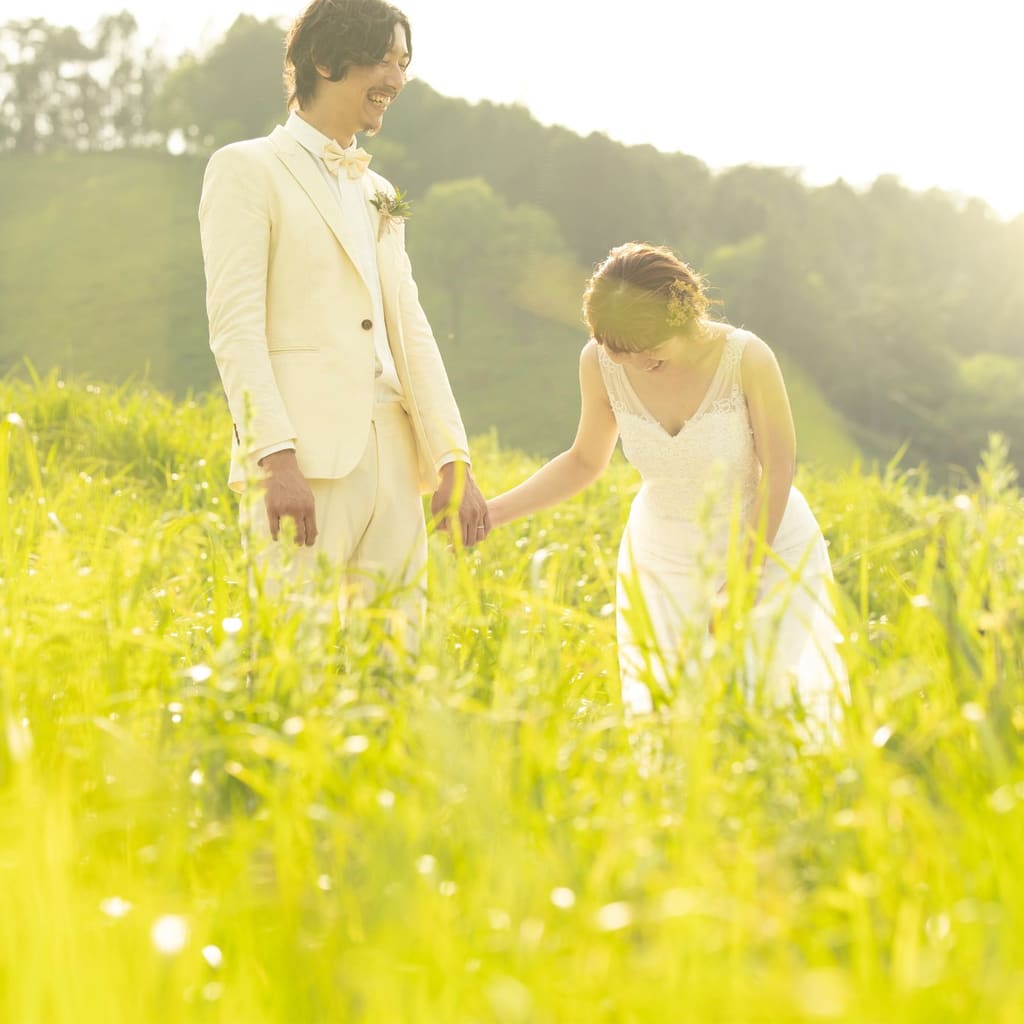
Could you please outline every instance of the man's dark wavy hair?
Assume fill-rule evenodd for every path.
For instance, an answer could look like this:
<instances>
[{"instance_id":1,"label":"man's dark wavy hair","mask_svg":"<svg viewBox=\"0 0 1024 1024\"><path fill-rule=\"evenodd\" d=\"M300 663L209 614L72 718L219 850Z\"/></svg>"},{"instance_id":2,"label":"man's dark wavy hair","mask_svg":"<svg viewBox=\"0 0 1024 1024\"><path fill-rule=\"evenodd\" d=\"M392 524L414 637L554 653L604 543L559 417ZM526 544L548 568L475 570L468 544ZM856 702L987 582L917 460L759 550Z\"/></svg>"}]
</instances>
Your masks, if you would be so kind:
<instances>
[{"instance_id":1,"label":"man's dark wavy hair","mask_svg":"<svg viewBox=\"0 0 1024 1024\"><path fill-rule=\"evenodd\" d=\"M411 59L412 49L411 29L407 16L396 7L381 0L313 0L293 24L286 40L284 79L289 109L306 106L313 98L318 78L317 66L329 68L331 81L340 81L352 65L373 65L383 59L391 47L395 26L400 23L404 28Z\"/></svg>"}]
</instances>

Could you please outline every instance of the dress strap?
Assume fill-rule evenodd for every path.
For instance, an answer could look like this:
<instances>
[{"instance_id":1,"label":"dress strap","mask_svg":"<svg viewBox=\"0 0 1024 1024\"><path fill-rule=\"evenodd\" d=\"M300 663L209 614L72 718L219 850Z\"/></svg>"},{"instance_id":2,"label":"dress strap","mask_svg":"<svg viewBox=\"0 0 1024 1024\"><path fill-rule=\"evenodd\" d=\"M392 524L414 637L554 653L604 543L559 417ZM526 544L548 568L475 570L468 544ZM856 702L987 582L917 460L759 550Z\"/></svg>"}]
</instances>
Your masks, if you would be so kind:
<instances>
[{"instance_id":1,"label":"dress strap","mask_svg":"<svg viewBox=\"0 0 1024 1024\"><path fill-rule=\"evenodd\" d=\"M743 353L750 337L749 333L743 329L733 328L726 339L721 358L721 367L713 386L714 393L708 395L708 404L730 400L742 394L742 380L741 365Z\"/></svg>"},{"instance_id":2,"label":"dress strap","mask_svg":"<svg viewBox=\"0 0 1024 1024\"><path fill-rule=\"evenodd\" d=\"M622 366L611 360L603 346L598 344L598 360L602 377L611 407L615 411L630 411L629 393Z\"/></svg>"}]
</instances>

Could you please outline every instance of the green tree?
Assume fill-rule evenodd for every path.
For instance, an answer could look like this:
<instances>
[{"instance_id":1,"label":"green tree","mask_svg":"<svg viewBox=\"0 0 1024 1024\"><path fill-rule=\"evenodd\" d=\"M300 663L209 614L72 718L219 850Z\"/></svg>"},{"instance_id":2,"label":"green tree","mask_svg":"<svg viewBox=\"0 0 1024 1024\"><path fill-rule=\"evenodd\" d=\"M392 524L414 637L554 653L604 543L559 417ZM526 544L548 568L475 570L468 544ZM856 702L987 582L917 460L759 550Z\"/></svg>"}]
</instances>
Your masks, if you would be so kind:
<instances>
[{"instance_id":1,"label":"green tree","mask_svg":"<svg viewBox=\"0 0 1024 1024\"><path fill-rule=\"evenodd\" d=\"M40 18L7 23L0 27L0 150L39 153L61 148L80 150L112 149L153 143L148 117L152 94L164 70L151 52L139 53L136 21L128 11L100 18L89 43L75 28L55 26Z\"/></svg>"},{"instance_id":2,"label":"green tree","mask_svg":"<svg viewBox=\"0 0 1024 1024\"><path fill-rule=\"evenodd\" d=\"M152 49L140 53L138 49L137 24L133 16L126 11L101 19L97 31L99 48L110 71L106 81L103 96L103 117L105 126L102 139L104 148L141 147L162 143L163 137L154 130L151 118L156 95L167 73L167 67Z\"/></svg>"},{"instance_id":3,"label":"green tree","mask_svg":"<svg viewBox=\"0 0 1024 1024\"><path fill-rule=\"evenodd\" d=\"M166 133L181 132L190 151L207 151L232 141L266 134L285 112L282 72L284 29L275 19L262 20L243 14L238 17L221 40L204 56L187 55L168 77L156 100L156 121Z\"/></svg>"},{"instance_id":4,"label":"green tree","mask_svg":"<svg viewBox=\"0 0 1024 1024\"><path fill-rule=\"evenodd\" d=\"M5 147L29 153L41 152L63 146L85 149L95 131L95 124L88 115L93 114L94 83L89 74L89 66L97 56L74 28L53 26L40 17L24 21L9 22L0 29L1 78L0 116L5 125Z\"/></svg>"},{"instance_id":5,"label":"green tree","mask_svg":"<svg viewBox=\"0 0 1024 1024\"><path fill-rule=\"evenodd\" d=\"M464 304L469 296L481 294L512 295L523 279L535 269L535 261L563 254L565 248L552 218L542 210L525 204L512 207L481 178L443 182L432 186L416 206L410 228L410 247L419 274L435 281L447 296L452 336L457 340L462 336Z\"/></svg>"}]
</instances>

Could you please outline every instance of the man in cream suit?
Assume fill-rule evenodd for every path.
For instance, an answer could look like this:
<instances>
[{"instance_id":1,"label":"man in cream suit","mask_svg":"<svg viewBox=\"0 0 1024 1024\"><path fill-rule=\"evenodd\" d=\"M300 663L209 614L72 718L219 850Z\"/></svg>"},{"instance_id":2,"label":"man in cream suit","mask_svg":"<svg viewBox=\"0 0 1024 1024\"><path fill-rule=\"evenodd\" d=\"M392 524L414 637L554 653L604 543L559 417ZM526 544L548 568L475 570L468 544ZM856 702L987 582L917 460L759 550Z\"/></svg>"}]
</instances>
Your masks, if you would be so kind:
<instances>
[{"instance_id":1,"label":"man in cream suit","mask_svg":"<svg viewBox=\"0 0 1024 1024\"><path fill-rule=\"evenodd\" d=\"M206 276L210 340L235 424L229 485L240 491L255 480L262 485L265 512L243 495L243 521L250 536L264 534L272 563L288 562L301 575L322 554L347 581L355 577L402 584L422 595L427 536L420 493L433 493L431 510L470 547L489 533L486 505L471 476L465 431L432 332L419 302L404 243L404 224L392 185L367 167L371 158L354 144L356 131L375 133L405 82L412 37L406 15L383 0L312 0L288 36L285 64L291 114L269 137L229 145L215 153L207 166L199 212ZM280 532L283 521L292 519L297 550L282 558Z\"/></svg>"}]
</instances>

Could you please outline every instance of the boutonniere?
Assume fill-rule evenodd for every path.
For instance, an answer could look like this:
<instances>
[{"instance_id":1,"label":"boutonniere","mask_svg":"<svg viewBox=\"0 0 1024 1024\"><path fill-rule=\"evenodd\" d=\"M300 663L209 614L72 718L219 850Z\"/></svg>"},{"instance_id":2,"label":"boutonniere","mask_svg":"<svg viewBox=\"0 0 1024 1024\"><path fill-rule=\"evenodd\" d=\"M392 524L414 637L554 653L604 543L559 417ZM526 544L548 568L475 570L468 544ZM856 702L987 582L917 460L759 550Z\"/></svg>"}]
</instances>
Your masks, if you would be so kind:
<instances>
[{"instance_id":1,"label":"boutonniere","mask_svg":"<svg viewBox=\"0 0 1024 1024\"><path fill-rule=\"evenodd\" d=\"M401 190L396 189L394 195L381 189L376 192L370 201L379 213L379 226L377 236L379 242L383 236L384 232L394 225L405 221L411 214L411 205Z\"/></svg>"}]
</instances>

